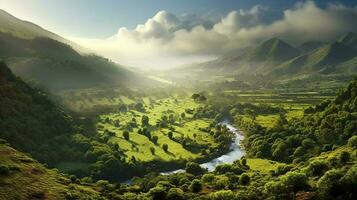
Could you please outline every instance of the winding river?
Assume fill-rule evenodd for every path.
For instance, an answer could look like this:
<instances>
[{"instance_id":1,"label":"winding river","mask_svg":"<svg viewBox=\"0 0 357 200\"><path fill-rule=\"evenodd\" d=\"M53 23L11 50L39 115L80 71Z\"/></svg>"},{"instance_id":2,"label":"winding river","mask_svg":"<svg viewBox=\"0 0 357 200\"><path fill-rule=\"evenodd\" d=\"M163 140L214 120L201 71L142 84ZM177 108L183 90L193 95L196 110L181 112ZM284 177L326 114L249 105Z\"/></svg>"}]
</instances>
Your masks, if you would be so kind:
<instances>
[{"instance_id":1,"label":"winding river","mask_svg":"<svg viewBox=\"0 0 357 200\"><path fill-rule=\"evenodd\" d=\"M226 126L229 130L235 134L235 138L233 143L232 143L230 147L230 151L227 153L208 162L200 164L201 167L206 168L211 172L212 170L213 172L217 165L224 164L232 164L235 160L239 159L243 156L245 155L245 151L241 148L240 144L243 139L243 135L241 131L240 131L232 125L227 121L223 121L225 122L221 122L221 124ZM159 174L166 175L185 172L185 170L183 169L179 169L177 170L165 172L162 172Z\"/></svg>"}]
</instances>

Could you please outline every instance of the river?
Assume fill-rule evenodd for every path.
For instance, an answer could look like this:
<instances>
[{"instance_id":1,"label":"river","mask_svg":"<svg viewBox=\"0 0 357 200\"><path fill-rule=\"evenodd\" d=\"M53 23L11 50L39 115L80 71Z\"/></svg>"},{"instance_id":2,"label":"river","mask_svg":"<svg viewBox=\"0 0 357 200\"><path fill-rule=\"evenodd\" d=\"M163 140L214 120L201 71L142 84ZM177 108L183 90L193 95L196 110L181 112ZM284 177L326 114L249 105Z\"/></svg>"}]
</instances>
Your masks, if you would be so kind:
<instances>
[{"instance_id":1,"label":"river","mask_svg":"<svg viewBox=\"0 0 357 200\"><path fill-rule=\"evenodd\" d=\"M235 160L239 159L243 156L245 155L245 151L241 148L241 142L244 138L242 132L236 128L231 124L227 121L223 121L225 122L221 122L221 124L226 126L229 130L230 131L234 133L235 137L235 138L230 147L230 151L227 153L208 162L200 164L201 168L206 168L209 172L214 171L214 170L218 165L223 164L232 164ZM177 170L165 172L162 172L159 174L166 175L185 172L185 170L183 169L179 169Z\"/></svg>"}]
</instances>

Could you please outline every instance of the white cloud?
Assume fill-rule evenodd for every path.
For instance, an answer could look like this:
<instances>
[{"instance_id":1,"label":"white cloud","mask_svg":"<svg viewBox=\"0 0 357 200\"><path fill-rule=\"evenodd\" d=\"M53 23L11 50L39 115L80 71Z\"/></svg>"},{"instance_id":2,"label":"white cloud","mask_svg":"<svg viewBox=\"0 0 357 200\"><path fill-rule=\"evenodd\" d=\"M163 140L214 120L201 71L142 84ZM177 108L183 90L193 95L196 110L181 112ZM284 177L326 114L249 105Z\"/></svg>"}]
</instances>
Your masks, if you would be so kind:
<instances>
[{"instance_id":1,"label":"white cloud","mask_svg":"<svg viewBox=\"0 0 357 200\"><path fill-rule=\"evenodd\" d=\"M357 7L346 7L342 5L331 4L324 8L319 8L311 1L298 4L292 8L284 11L281 18L273 21L268 21L269 8L259 5L255 6L248 10L244 10L232 11L216 22L212 23L194 15L177 16L165 11L160 11L154 16L146 21L146 23L138 25L135 29L131 30L124 27L120 28L117 34L107 39L81 39L75 38L74 40L82 45L91 49L120 63L131 65L146 67L150 66L157 67L170 67L177 65L214 57L225 53L233 49L259 43L264 40L274 37L278 37L287 41L293 44L299 44L306 41L319 40L331 40L348 31L357 31L357 27L355 21L357 18Z\"/></svg>"}]
</instances>

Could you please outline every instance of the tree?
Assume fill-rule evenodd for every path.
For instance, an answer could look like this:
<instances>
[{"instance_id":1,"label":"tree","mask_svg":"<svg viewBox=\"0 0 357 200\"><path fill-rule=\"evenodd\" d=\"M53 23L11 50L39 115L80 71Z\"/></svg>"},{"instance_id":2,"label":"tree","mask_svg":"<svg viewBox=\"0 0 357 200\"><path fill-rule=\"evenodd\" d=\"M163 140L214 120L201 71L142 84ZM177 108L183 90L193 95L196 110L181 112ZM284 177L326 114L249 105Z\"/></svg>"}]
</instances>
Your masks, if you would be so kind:
<instances>
[{"instance_id":1,"label":"tree","mask_svg":"<svg viewBox=\"0 0 357 200\"><path fill-rule=\"evenodd\" d=\"M168 200L184 200L186 199L183 191L179 188L171 188L168 192L166 198Z\"/></svg>"},{"instance_id":2,"label":"tree","mask_svg":"<svg viewBox=\"0 0 357 200\"><path fill-rule=\"evenodd\" d=\"M173 136L173 132L170 131L168 134L168 136L172 141Z\"/></svg>"},{"instance_id":3,"label":"tree","mask_svg":"<svg viewBox=\"0 0 357 200\"><path fill-rule=\"evenodd\" d=\"M243 185L245 185L249 184L250 180L249 174L248 176L246 173L244 173L240 176L239 181L239 183Z\"/></svg>"},{"instance_id":4,"label":"tree","mask_svg":"<svg viewBox=\"0 0 357 200\"><path fill-rule=\"evenodd\" d=\"M165 152L169 151L168 150L168 145L167 144L163 144L162 147Z\"/></svg>"},{"instance_id":5,"label":"tree","mask_svg":"<svg viewBox=\"0 0 357 200\"><path fill-rule=\"evenodd\" d=\"M326 162L321 160L317 160L315 161L314 161L310 163L309 164L309 165L307 169L307 173L313 176L320 176L324 174L324 173L328 168L328 166Z\"/></svg>"},{"instance_id":6,"label":"tree","mask_svg":"<svg viewBox=\"0 0 357 200\"><path fill-rule=\"evenodd\" d=\"M185 166L186 173L189 173L194 175L198 175L203 174L206 170L201 167L198 163L193 162L189 162L186 164L186 168Z\"/></svg>"},{"instance_id":7,"label":"tree","mask_svg":"<svg viewBox=\"0 0 357 200\"><path fill-rule=\"evenodd\" d=\"M241 162L242 165L245 166L247 165L247 161L246 158L242 157Z\"/></svg>"},{"instance_id":8,"label":"tree","mask_svg":"<svg viewBox=\"0 0 357 200\"><path fill-rule=\"evenodd\" d=\"M357 135L354 135L356 136L351 136L353 137L349 138L348 142L348 146L352 147L357 148Z\"/></svg>"},{"instance_id":9,"label":"tree","mask_svg":"<svg viewBox=\"0 0 357 200\"><path fill-rule=\"evenodd\" d=\"M129 132L128 131L124 131L123 134L123 138L124 136L125 140L129 140Z\"/></svg>"},{"instance_id":10,"label":"tree","mask_svg":"<svg viewBox=\"0 0 357 200\"><path fill-rule=\"evenodd\" d=\"M307 180L307 178L305 174L296 172L288 172L287 174L283 175L281 179L284 185L286 185L288 189L294 192L295 192L306 189L309 187Z\"/></svg>"},{"instance_id":11,"label":"tree","mask_svg":"<svg viewBox=\"0 0 357 200\"><path fill-rule=\"evenodd\" d=\"M144 116L143 114L142 119L141 121L143 126L148 126L149 124L149 117L145 115Z\"/></svg>"},{"instance_id":12,"label":"tree","mask_svg":"<svg viewBox=\"0 0 357 200\"><path fill-rule=\"evenodd\" d=\"M317 185L317 187L320 193L322 199L333 199L333 197L337 194L334 194L338 191L341 191L340 185L338 184L343 174L341 171L334 169L328 171L318 180Z\"/></svg>"},{"instance_id":13,"label":"tree","mask_svg":"<svg viewBox=\"0 0 357 200\"><path fill-rule=\"evenodd\" d=\"M210 195L210 199L215 200L231 200L235 199L235 195L234 194L231 190L222 190L215 192Z\"/></svg>"},{"instance_id":14,"label":"tree","mask_svg":"<svg viewBox=\"0 0 357 200\"><path fill-rule=\"evenodd\" d=\"M200 96L200 94L195 93L190 97L195 100L199 98Z\"/></svg>"},{"instance_id":15,"label":"tree","mask_svg":"<svg viewBox=\"0 0 357 200\"><path fill-rule=\"evenodd\" d=\"M181 114L181 118L184 119L185 117L186 116L184 112L182 113Z\"/></svg>"},{"instance_id":16,"label":"tree","mask_svg":"<svg viewBox=\"0 0 357 200\"><path fill-rule=\"evenodd\" d=\"M191 183L189 187L190 191L194 193L197 193L201 191L202 189L202 182L201 184L200 180L196 179L194 179Z\"/></svg>"},{"instance_id":17,"label":"tree","mask_svg":"<svg viewBox=\"0 0 357 200\"><path fill-rule=\"evenodd\" d=\"M10 173L10 170L8 166L2 164L1 166L0 164L0 175L6 175Z\"/></svg>"},{"instance_id":18,"label":"tree","mask_svg":"<svg viewBox=\"0 0 357 200\"><path fill-rule=\"evenodd\" d=\"M152 139L151 139L154 144L157 144L158 140L158 136L153 136Z\"/></svg>"},{"instance_id":19,"label":"tree","mask_svg":"<svg viewBox=\"0 0 357 200\"><path fill-rule=\"evenodd\" d=\"M350 160L350 156L349 152L345 151L342 151L339 156L339 159L342 164L343 164L349 161Z\"/></svg>"},{"instance_id":20,"label":"tree","mask_svg":"<svg viewBox=\"0 0 357 200\"><path fill-rule=\"evenodd\" d=\"M150 151L152 155L155 155L155 148L154 147L150 147Z\"/></svg>"}]
</instances>

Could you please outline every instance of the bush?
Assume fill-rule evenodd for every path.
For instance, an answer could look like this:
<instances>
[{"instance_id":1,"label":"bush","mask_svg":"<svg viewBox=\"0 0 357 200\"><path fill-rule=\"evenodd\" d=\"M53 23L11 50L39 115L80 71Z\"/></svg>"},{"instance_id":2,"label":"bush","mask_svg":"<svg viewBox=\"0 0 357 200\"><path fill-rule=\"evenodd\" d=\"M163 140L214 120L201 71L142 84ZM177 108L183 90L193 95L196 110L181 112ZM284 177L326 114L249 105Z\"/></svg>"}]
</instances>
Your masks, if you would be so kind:
<instances>
[{"instance_id":1,"label":"bush","mask_svg":"<svg viewBox=\"0 0 357 200\"><path fill-rule=\"evenodd\" d=\"M243 185L248 185L250 181L250 176L245 173L244 173L240 176L239 181L239 183Z\"/></svg>"},{"instance_id":2,"label":"bush","mask_svg":"<svg viewBox=\"0 0 357 200\"><path fill-rule=\"evenodd\" d=\"M165 199L165 198L167 194L165 188L161 187L153 187L155 188L151 188L147 194L152 199L156 200L156 199L158 200Z\"/></svg>"},{"instance_id":3,"label":"bush","mask_svg":"<svg viewBox=\"0 0 357 200\"><path fill-rule=\"evenodd\" d=\"M350 159L350 153L346 151L342 151L339 156L339 159L342 164L343 164L349 161Z\"/></svg>"},{"instance_id":4,"label":"bush","mask_svg":"<svg viewBox=\"0 0 357 200\"><path fill-rule=\"evenodd\" d=\"M348 142L348 146L356 148L357 146L357 135L354 135L356 136L351 136L353 137L349 138Z\"/></svg>"},{"instance_id":5,"label":"bush","mask_svg":"<svg viewBox=\"0 0 357 200\"><path fill-rule=\"evenodd\" d=\"M213 200L231 200L235 199L234 193L230 190L220 190L222 191L218 191L211 194L210 197Z\"/></svg>"},{"instance_id":6,"label":"bush","mask_svg":"<svg viewBox=\"0 0 357 200\"><path fill-rule=\"evenodd\" d=\"M310 163L307 169L307 173L310 175L315 176L322 176L327 169L328 171L328 166L326 162L325 161L317 160L318 161L314 161Z\"/></svg>"},{"instance_id":7,"label":"bush","mask_svg":"<svg viewBox=\"0 0 357 200\"><path fill-rule=\"evenodd\" d=\"M302 173L294 172L288 172L286 175L282 176L281 181L282 179L283 184L287 186L290 191L291 189L294 193L295 192L307 189L309 186L308 184L306 175Z\"/></svg>"},{"instance_id":8,"label":"bush","mask_svg":"<svg viewBox=\"0 0 357 200\"><path fill-rule=\"evenodd\" d=\"M173 132L170 131L168 134L169 139L172 139L173 137Z\"/></svg>"},{"instance_id":9,"label":"bush","mask_svg":"<svg viewBox=\"0 0 357 200\"><path fill-rule=\"evenodd\" d=\"M201 191L202 189L202 185L200 181L201 180L195 179L191 182L191 183L189 187L190 191L194 193L197 193Z\"/></svg>"},{"instance_id":10,"label":"bush","mask_svg":"<svg viewBox=\"0 0 357 200\"><path fill-rule=\"evenodd\" d=\"M152 138L152 142L155 144L157 144L158 138L158 136L153 136Z\"/></svg>"},{"instance_id":11,"label":"bush","mask_svg":"<svg viewBox=\"0 0 357 200\"><path fill-rule=\"evenodd\" d=\"M186 165L186 169L185 167L186 173L194 174L192 175L198 175L204 173L206 170L202 168L201 168L199 164L194 162L188 162Z\"/></svg>"},{"instance_id":12,"label":"bush","mask_svg":"<svg viewBox=\"0 0 357 200\"><path fill-rule=\"evenodd\" d=\"M201 182L208 183L212 183L214 181L215 177L213 174L207 173L208 174L204 174L201 179L203 181Z\"/></svg>"},{"instance_id":13,"label":"bush","mask_svg":"<svg viewBox=\"0 0 357 200\"><path fill-rule=\"evenodd\" d=\"M130 139L129 136L129 132L128 131L124 131L123 134L123 138L124 136L125 140L129 140Z\"/></svg>"},{"instance_id":14,"label":"bush","mask_svg":"<svg viewBox=\"0 0 357 200\"><path fill-rule=\"evenodd\" d=\"M319 191L321 198L325 199L329 199L335 197L333 196L337 196L336 192L341 190L341 189L338 183L343 174L341 171L335 169L327 171L317 182L317 187Z\"/></svg>"},{"instance_id":15,"label":"bush","mask_svg":"<svg viewBox=\"0 0 357 200\"><path fill-rule=\"evenodd\" d=\"M8 166L4 165L0 165L0 175L6 175L10 173L10 170Z\"/></svg>"},{"instance_id":16,"label":"bush","mask_svg":"<svg viewBox=\"0 0 357 200\"><path fill-rule=\"evenodd\" d=\"M183 191L179 188L171 188L168 192L166 198L168 200L184 200L186 199Z\"/></svg>"},{"instance_id":17,"label":"bush","mask_svg":"<svg viewBox=\"0 0 357 200\"><path fill-rule=\"evenodd\" d=\"M162 147L165 152L169 151L168 150L168 145L167 144L163 144Z\"/></svg>"},{"instance_id":18,"label":"bush","mask_svg":"<svg viewBox=\"0 0 357 200\"><path fill-rule=\"evenodd\" d=\"M155 155L155 148L154 147L150 147L150 151L152 155Z\"/></svg>"}]
</instances>

